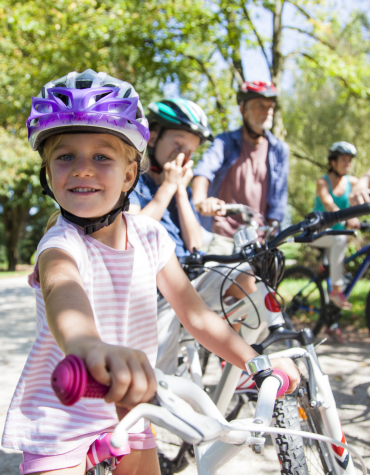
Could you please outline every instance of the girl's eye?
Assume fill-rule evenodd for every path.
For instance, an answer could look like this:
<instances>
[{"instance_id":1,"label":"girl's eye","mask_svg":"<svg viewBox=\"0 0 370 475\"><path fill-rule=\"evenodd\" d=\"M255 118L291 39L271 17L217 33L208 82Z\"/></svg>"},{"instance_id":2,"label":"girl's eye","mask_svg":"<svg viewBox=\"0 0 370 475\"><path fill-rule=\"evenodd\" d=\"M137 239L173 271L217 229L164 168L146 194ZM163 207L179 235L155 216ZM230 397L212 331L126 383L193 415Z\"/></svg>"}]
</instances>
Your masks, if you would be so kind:
<instances>
[{"instance_id":1,"label":"girl's eye","mask_svg":"<svg viewBox=\"0 0 370 475\"><path fill-rule=\"evenodd\" d=\"M62 155L57 158L57 160L68 161L69 161L73 160L74 156L73 155L65 154L66 155Z\"/></svg>"},{"instance_id":2,"label":"girl's eye","mask_svg":"<svg viewBox=\"0 0 370 475\"><path fill-rule=\"evenodd\" d=\"M96 155L95 157L94 155L94 160L101 161L109 160L109 158L103 155Z\"/></svg>"}]
</instances>

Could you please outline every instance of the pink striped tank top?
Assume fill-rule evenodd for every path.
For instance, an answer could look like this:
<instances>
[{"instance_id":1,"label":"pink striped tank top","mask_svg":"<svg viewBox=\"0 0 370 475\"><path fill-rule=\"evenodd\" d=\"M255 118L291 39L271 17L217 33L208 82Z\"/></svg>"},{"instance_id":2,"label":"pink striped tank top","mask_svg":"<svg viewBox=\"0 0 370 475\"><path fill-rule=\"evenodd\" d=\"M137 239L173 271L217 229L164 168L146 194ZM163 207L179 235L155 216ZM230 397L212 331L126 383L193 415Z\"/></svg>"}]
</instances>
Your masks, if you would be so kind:
<instances>
[{"instance_id":1,"label":"pink striped tank top","mask_svg":"<svg viewBox=\"0 0 370 475\"><path fill-rule=\"evenodd\" d=\"M8 413L2 443L4 447L45 455L59 455L73 450L98 434L111 430L118 422L114 404L107 404L103 400L83 398L72 407L63 406L54 394L50 383L52 371L64 355L57 345L47 325L44 302L39 284L37 258L47 248L58 248L69 252L76 262L93 311L96 325L102 340L107 343L124 346L145 351L153 368L156 362L157 348L157 302L156 275L166 264L174 252L175 245L161 225L150 217L125 214L128 242L126 251L115 250L84 234L81 230L59 216L57 224L47 232L38 245L35 269L29 277L29 283L35 289L37 317L36 338L17 386ZM130 431L134 433L142 432L147 426L147 422L142 420Z\"/></svg>"}]
</instances>

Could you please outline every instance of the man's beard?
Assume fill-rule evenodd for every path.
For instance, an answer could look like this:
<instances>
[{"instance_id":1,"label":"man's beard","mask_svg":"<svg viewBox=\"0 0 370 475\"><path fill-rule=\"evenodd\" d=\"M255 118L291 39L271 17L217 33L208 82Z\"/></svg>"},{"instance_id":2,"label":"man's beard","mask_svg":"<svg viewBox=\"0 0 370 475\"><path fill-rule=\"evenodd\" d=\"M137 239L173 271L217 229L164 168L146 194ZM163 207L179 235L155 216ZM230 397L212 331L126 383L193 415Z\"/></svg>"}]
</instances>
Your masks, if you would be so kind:
<instances>
[{"instance_id":1,"label":"man's beard","mask_svg":"<svg viewBox=\"0 0 370 475\"><path fill-rule=\"evenodd\" d=\"M272 128L273 122L273 118L272 116L268 116L266 120L263 122L262 127L265 130L270 130Z\"/></svg>"}]
</instances>

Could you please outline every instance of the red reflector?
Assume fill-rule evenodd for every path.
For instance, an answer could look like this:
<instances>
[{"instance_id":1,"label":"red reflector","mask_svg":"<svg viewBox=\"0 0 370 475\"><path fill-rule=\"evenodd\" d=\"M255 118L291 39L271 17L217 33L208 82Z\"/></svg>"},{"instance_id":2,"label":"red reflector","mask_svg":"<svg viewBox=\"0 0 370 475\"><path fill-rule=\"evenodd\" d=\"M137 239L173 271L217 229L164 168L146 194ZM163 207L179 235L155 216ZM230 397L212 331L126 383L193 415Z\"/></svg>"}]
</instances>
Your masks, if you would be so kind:
<instances>
[{"instance_id":1,"label":"red reflector","mask_svg":"<svg viewBox=\"0 0 370 475\"><path fill-rule=\"evenodd\" d=\"M265 305L268 310L272 312L280 312L280 307L276 299L276 294L273 292L271 293L266 294L264 301L265 301Z\"/></svg>"}]
</instances>

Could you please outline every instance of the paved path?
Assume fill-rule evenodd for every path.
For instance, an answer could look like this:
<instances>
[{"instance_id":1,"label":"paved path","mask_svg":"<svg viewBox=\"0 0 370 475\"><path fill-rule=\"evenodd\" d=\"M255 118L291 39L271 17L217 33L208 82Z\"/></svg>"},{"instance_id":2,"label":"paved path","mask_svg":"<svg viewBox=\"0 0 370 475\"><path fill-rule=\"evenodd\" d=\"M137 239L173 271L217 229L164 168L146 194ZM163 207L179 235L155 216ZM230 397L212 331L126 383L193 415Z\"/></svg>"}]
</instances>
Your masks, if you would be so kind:
<instances>
[{"instance_id":1,"label":"paved path","mask_svg":"<svg viewBox=\"0 0 370 475\"><path fill-rule=\"evenodd\" d=\"M320 361L324 370L329 376L333 388L344 430L350 443L363 455L370 469L370 359L369 344L351 343L345 346L331 345L327 344L319 346ZM0 280L0 435L2 432L7 409L15 387L33 341L35 333L35 303L32 289L28 287L26 277ZM259 473L265 475L279 475L279 466L272 445L267 445L262 456L257 456L248 448L244 449L230 464L219 471L219 475L225 475L229 474L240 475L247 473ZM22 460L20 452L10 451L0 447L0 474L13 475L19 474L18 465ZM182 473L186 475L196 474L195 466L190 465ZM246 407L244 417L251 417Z\"/></svg>"}]
</instances>

